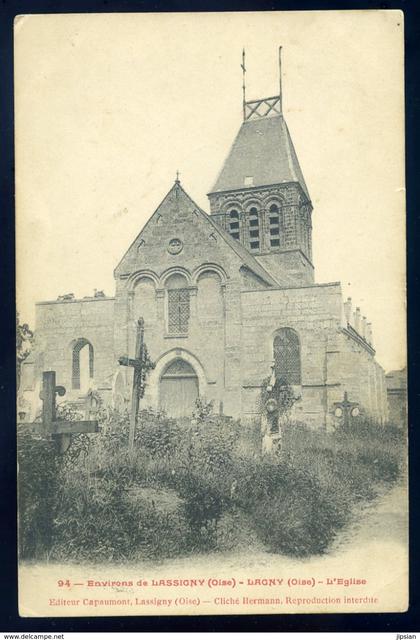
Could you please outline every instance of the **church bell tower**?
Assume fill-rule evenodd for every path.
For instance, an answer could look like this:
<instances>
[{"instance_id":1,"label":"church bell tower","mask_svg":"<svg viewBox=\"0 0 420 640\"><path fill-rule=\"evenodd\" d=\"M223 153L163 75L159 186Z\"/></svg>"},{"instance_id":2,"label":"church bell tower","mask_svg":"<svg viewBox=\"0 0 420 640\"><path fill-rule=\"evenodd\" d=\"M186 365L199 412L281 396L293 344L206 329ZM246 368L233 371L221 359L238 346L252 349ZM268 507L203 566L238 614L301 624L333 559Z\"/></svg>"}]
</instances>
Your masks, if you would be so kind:
<instances>
[{"instance_id":1,"label":"church bell tower","mask_svg":"<svg viewBox=\"0 0 420 640\"><path fill-rule=\"evenodd\" d=\"M248 250L281 285L298 285L309 284L314 281L314 270L312 262L312 206L309 194L282 110L281 64L281 46L279 52L279 95L247 102L245 94L245 51L242 55L243 85L243 122L214 186L209 194L210 212L215 221Z\"/></svg>"}]
</instances>

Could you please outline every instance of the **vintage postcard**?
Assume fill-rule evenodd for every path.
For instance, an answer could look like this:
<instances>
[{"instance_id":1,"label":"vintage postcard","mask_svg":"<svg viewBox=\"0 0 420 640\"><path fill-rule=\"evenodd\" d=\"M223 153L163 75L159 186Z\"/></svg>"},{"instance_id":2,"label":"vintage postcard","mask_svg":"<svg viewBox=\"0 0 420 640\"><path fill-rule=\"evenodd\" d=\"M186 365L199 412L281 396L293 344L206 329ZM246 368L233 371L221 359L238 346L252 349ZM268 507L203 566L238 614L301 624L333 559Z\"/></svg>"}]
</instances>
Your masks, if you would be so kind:
<instances>
[{"instance_id":1,"label":"vintage postcard","mask_svg":"<svg viewBox=\"0 0 420 640\"><path fill-rule=\"evenodd\" d=\"M21 616L75 616L402 612L408 607L404 122L403 16L400 11L372 11L23 15L15 19L15 70L18 370L19 608Z\"/></svg>"}]
</instances>

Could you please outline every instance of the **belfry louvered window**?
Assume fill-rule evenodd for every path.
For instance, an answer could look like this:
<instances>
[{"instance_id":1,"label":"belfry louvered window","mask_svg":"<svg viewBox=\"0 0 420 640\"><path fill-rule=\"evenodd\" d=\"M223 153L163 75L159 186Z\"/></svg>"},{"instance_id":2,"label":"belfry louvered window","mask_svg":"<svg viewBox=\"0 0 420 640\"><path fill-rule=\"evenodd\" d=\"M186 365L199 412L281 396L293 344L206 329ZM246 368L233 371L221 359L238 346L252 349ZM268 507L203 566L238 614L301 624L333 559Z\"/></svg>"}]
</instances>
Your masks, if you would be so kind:
<instances>
[{"instance_id":1,"label":"belfry louvered window","mask_svg":"<svg viewBox=\"0 0 420 640\"><path fill-rule=\"evenodd\" d=\"M181 275L175 274L166 281L167 293L168 325L168 334L187 334L189 329L190 307L190 291L187 285L186 279Z\"/></svg>"},{"instance_id":2,"label":"belfry louvered window","mask_svg":"<svg viewBox=\"0 0 420 640\"><path fill-rule=\"evenodd\" d=\"M282 328L277 333L274 339L273 349L274 353L274 363L276 379L279 383L284 383L292 385L297 385L301 384L301 368L300 343L298 334L292 328Z\"/></svg>"},{"instance_id":3,"label":"belfry louvered window","mask_svg":"<svg viewBox=\"0 0 420 640\"><path fill-rule=\"evenodd\" d=\"M270 246L274 248L280 246L280 227L281 225L279 208L277 204L272 204L269 209L269 222L270 242Z\"/></svg>"},{"instance_id":4,"label":"belfry louvered window","mask_svg":"<svg viewBox=\"0 0 420 640\"><path fill-rule=\"evenodd\" d=\"M240 238L239 216L239 212L235 209L231 209L229 213L229 217L228 230L230 235L235 239L239 240Z\"/></svg>"},{"instance_id":5,"label":"belfry louvered window","mask_svg":"<svg viewBox=\"0 0 420 640\"><path fill-rule=\"evenodd\" d=\"M260 239L259 222L259 218L258 211L256 207L251 207L249 211L249 238L250 248L256 250L260 249Z\"/></svg>"}]
</instances>

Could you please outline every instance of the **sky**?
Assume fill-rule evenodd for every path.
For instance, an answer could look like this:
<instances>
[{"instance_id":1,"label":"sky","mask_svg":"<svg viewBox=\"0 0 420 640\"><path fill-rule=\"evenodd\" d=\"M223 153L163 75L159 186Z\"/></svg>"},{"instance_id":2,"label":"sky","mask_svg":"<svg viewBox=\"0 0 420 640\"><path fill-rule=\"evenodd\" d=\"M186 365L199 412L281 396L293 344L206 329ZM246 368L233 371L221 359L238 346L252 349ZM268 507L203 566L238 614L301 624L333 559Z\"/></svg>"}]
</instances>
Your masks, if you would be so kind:
<instances>
[{"instance_id":1,"label":"sky","mask_svg":"<svg viewBox=\"0 0 420 640\"><path fill-rule=\"evenodd\" d=\"M35 301L56 299L59 294L73 292L78 297L92 295L94 287L114 296L113 269L172 185L178 169L183 187L204 210L209 210L207 197L242 121L242 47L246 49L247 100L278 94L278 45L282 46L283 110L313 204L313 255L316 282L342 282L344 297L349 296L372 324L378 360L387 371L405 365L405 224L403 86L403 15L398 11L365 11L142 14L82 14L21 16L15 20L15 86L17 246L17 304L22 320L35 325Z\"/></svg>"}]
</instances>

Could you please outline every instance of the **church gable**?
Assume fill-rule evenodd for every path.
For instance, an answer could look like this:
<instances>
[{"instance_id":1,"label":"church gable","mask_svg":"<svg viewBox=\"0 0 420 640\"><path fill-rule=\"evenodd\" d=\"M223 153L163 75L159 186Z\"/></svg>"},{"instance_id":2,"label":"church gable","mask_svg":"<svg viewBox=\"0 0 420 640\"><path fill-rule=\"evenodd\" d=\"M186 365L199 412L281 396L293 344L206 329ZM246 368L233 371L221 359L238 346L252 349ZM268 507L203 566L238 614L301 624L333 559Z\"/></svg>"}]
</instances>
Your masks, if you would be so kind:
<instances>
[{"instance_id":1,"label":"church gable","mask_svg":"<svg viewBox=\"0 0 420 640\"><path fill-rule=\"evenodd\" d=\"M177 180L155 212L130 247L114 271L115 277L127 277L136 272L146 269L155 273L157 277L172 267L182 267L192 272L204 263L218 264L224 269L228 278L237 276L240 268L244 266L268 287L278 284L273 279L241 245L233 240L216 225L207 214L200 209L188 195Z\"/></svg>"}]
</instances>

